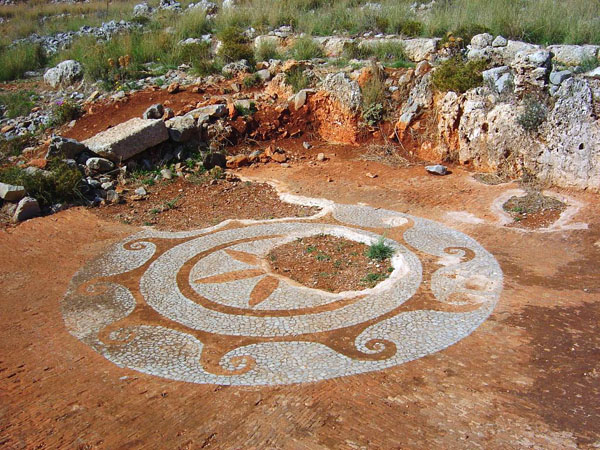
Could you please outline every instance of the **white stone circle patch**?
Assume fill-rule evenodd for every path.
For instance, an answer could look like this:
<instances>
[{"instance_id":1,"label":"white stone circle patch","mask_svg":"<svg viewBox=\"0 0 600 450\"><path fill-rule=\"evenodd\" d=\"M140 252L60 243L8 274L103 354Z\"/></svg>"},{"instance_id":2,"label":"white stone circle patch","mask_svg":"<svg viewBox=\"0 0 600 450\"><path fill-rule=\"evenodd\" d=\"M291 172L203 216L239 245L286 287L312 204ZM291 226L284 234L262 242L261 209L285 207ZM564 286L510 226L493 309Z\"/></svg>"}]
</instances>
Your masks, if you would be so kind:
<instances>
[{"instance_id":1,"label":"white stone circle patch","mask_svg":"<svg viewBox=\"0 0 600 450\"><path fill-rule=\"evenodd\" d=\"M182 381L231 385L270 385L309 382L384 369L442 350L470 334L490 315L502 290L502 272L494 257L470 237L432 221L392 211L356 205L342 205L322 201L323 211L312 218L295 218L260 221L227 222L209 229L174 233L147 230L127 238L81 269L74 277L61 306L68 331L115 364L149 374ZM272 249L294 239L323 233L371 244L383 233L387 244L395 249L390 277L371 289L335 294L303 286L270 271L264 257ZM330 212L337 223L324 222L325 212ZM309 199L306 204L320 204L317 200Z\"/></svg>"}]
</instances>

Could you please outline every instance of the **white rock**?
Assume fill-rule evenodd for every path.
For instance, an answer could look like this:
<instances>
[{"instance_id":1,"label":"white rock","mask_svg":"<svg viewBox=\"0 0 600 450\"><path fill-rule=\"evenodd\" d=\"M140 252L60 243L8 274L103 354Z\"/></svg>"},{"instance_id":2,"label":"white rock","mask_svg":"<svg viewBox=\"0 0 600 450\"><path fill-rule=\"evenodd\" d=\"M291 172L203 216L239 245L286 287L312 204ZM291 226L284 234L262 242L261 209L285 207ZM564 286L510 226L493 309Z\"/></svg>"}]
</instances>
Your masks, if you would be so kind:
<instances>
[{"instance_id":1,"label":"white rock","mask_svg":"<svg viewBox=\"0 0 600 450\"><path fill-rule=\"evenodd\" d=\"M13 202L19 201L25 196L26 192L24 186L13 185L7 184L0 182L0 198L6 201Z\"/></svg>"},{"instance_id":2,"label":"white rock","mask_svg":"<svg viewBox=\"0 0 600 450\"><path fill-rule=\"evenodd\" d=\"M550 78L549 76L550 81L552 84L557 86L567 79L572 77L572 73L568 70L562 70L564 71L552 72L550 74Z\"/></svg>"},{"instance_id":3,"label":"white rock","mask_svg":"<svg viewBox=\"0 0 600 450\"><path fill-rule=\"evenodd\" d=\"M128 159L144 151L165 141L169 138L169 134L164 122L160 119L154 120L149 120L138 118L133 118L128 121L102 132L83 142L89 149L97 154L116 162L123 161Z\"/></svg>"},{"instance_id":4,"label":"white rock","mask_svg":"<svg viewBox=\"0 0 600 450\"><path fill-rule=\"evenodd\" d=\"M474 36L471 40L471 47L475 49L482 49L486 47L491 46L494 38L491 34L487 33L482 33L484 34L478 34Z\"/></svg>"},{"instance_id":5,"label":"white rock","mask_svg":"<svg viewBox=\"0 0 600 450\"><path fill-rule=\"evenodd\" d=\"M19 202L13 217L13 221L18 222L24 221L40 215L41 211L38 203L36 199L31 197L23 197Z\"/></svg>"},{"instance_id":6,"label":"white rock","mask_svg":"<svg viewBox=\"0 0 600 450\"><path fill-rule=\"evenodd\" d=\"M196 120L190 113L183 116L178 116L168 120L166 123L170 139L176 142L186 142L192 139L197 132Z\"/></svg>"},{"instance_id":7,"label":"white rock","mask_svg":"<svg viewBox=\"0 0 600 450\"><path fill-rule=\"evenodd\" d=\"M228 107L224 104L217 104L213 105L210 105L195 109L185 115L190 115L196 119L198 119L201 117L206 116L214 118L220 118L226 116L228 113Z\"/></svg>"},{"instance_id":8,"label":"white rock","mask_svg":"<svg viewBox=\"0 0 600 450\"><path fill-rule=\"evenodd\" d=\"M498 48L499 47L505 47L508 43L507 39L502 36L498 36L493 40L492 45L492 47Z\"/></svg>"},{"instance_id":9,"label":"white rock","mask_svg":"<svg viewBox=\"0 0 600 450\"><path fill-rule=\"evenodd\" d=\"M69 86L78 81L83 77L83 66L78 62L74 60L67 60L58 64L57 66L46 71L44 75L44 81L52 87L56 88L60 86Z\"/></svg>"},{"instance_id":10,"label":"white rock","mask_svg":"<svg viewBox=\"0 0 600 450\"><path fill-rule=\"evenodd\" d=\"M306 103L307 97L307 91L303 89L303 90L299 91L294 97L294 106L295 110L299 110Z\"/></svg>"},{"instance_id":11,"label":"white rock","mask_svg":"<svg viewBox=\"0 0 600 450\"><path fill-rule=\"evenodd\" d=\"M559 63L569 66L578 66L587 60L597 60L599 50L600 46L592 45L552 45L547 48L554 54L553 60Z\"/></svg>"},{"instance_id":12,"label":"white rock","mask_svg":"<svg viewBox=\"0 0 600 450\"><path fill-rule=\"evenodd\" d=\"M357 82L349 79L346 74L342 72L327 75L323 82L320 84L322 89L327 92L343 106L351 112L356 112L360 107L362 100L362 96L360 88Z\"/></svg>"}]
</instances>

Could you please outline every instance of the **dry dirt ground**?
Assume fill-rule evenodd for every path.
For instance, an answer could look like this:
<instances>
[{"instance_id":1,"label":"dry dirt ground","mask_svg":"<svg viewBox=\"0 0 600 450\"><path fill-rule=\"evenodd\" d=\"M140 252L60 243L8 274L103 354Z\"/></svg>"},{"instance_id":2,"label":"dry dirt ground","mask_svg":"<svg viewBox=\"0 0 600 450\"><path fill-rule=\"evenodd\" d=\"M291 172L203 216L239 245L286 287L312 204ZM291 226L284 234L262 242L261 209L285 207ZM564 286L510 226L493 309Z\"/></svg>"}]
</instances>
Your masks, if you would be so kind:
<instances>
[{"instance_id":1,"label":"dry dirt ground","mask_svg":"<svg viewBox=\"0 0 600 450\"><path fill-rule=\"evenodd\" d=\"M597 194L559 191L580 207L565 225L551 232L525 231L502 225L493 202L515 184L484 185L458 167L447 177L428 176L421 166L394 169L375 162L357 160L352 152L316 147L289 168L274 164L244 168L237 174L253 179L274 181L289 193L330 199L340 203L363 203L435 220L470 235L496 257L504 273L504 290L492 315L469 336L445 350L390 369L312 383L266 387L241 387L195 384L173 381L117 367L67 332L59 307L73 273L112 244L140 229L107 215L77 207L48 217L34 219L0 233L0 396L0 447L14 449L50 448L111 449L281 448L302 449L335 448L597 448L600 444L600 276L600 213ZM330 159L316 164L313 157L322 150Z\"/></svg>"}]
</instances>

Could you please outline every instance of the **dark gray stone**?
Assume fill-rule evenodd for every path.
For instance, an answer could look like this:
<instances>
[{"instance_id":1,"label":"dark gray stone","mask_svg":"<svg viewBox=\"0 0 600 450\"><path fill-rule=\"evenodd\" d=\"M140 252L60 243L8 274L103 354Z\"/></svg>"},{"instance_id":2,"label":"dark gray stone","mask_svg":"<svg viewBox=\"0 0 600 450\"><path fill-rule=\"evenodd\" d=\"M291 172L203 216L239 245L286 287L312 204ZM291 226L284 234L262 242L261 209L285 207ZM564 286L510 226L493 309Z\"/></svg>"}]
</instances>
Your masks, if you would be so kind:
<instances>
[{"instance_id":1,"label":"dark gray stone","mask_svg":"<svg viewBox=\"0 0 600 450\"><path fill-rule=\"evenodd\" d=\"M204 167L206 170L210 170L217 166L226 169L226 158L224 154L220 153L209 153L205 158L203 162Z\"/></svg>"}]
</instances>

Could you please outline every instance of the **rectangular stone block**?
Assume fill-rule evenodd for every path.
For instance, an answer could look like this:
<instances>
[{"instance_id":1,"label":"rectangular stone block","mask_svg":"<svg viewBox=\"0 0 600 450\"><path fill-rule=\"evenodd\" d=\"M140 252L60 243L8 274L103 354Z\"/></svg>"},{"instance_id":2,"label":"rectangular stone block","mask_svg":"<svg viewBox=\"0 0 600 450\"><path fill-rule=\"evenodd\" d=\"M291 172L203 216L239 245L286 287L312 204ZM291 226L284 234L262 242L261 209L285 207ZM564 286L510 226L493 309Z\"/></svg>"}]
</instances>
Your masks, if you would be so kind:
<instances>
[{"instance_id":1,"label":"rectangular stone block","mask_svg":"<svg viewBox=\"0 0 600 450\"><path fill-rule=\"evenodd\" d=\"M134 118L102 132L82 142L91 150L101 156L116 162L124 161L150 148L168 140L169 134L164 122L160 119L148 119Z\"/></svg>"}]
</instances>

